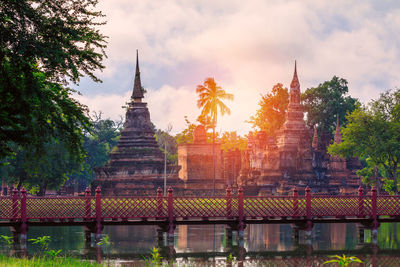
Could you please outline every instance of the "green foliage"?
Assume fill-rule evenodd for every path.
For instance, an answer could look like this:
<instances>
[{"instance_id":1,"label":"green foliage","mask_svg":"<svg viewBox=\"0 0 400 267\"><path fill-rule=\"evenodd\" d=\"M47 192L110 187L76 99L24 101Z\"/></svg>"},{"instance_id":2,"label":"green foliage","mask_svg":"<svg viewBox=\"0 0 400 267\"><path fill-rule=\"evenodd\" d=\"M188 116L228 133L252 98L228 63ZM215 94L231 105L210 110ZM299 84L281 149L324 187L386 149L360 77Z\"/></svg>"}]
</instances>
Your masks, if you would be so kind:
<instances>
[{"instance_id":1,"label":"green foliage","mask_svg":"<svg viewBox=\"0 0 400 267\"><path fill-rule=\"evenodd\" d=\"M93 114L94 119L91 122L93 126L92 130L84 136L84 148L87 156L84 161L84 163L80 172L70 175L71 181L77 181L80 186L84 187L93 180L95 175L94 170L95 168L103 166L109 161L109 153L115 148L119 138L122 125L122 120L116 121L109 119L102 119L102 112Z\"/></svg>"},{"instance_id":2,"label":"green foliage","mask_svg":"<svg viewBox=\"0 0 400 267\"><path fill-rule=\"evenodd\" d=\"M0 266L17 267L25 267L29 266L40 267L56 266L71 267L98 267L105 266L102 264L94 263L87 261L82 260L68 257L58 257L52 258L39 256L39 257L36 256L28 258L21 258L7 257L3 255L0 255Z\"/></svg>"},{"instance_id":3,"label":"green foliage","mask_svg":"<svg viewBox=\"0 0 400 267\"><path fill-rule=\"evenodd\" d=\"M6 176L9 183L17 183L19 188L23 184L32 193L36 193L43 196L48 188L57 189L64 184L67 179L68 181L68 176L81 170L81 163L67 151L65 143L52 139L51 141L44 144L45 153L43 153L41 157L36 158L34 152L25 147L24 148L20 146L15 149L16 153L14 157L8 157L2 161L7 163L0 168L0 172L5 178Z\"/></svg>"},{"instance_id":4,"label":"green foliage","mask_svg":"<svg viewBox=\"0 0 400 267\"><path fill-rule=\"evenodd\" d=\"M61 249L57 250L52 250L54 249L45 251L45 253L52 257L58 257L62 250Z\"/></svg>"},{"instance_id":5,"label":"green foliage","mask_svg":"<svg viewBox=\"0 0 400 267\"><path fill-rule=\"evenodd\" d=\"M378 190L380 190L382 186L382 182L385 182L378 177L387 177L387 174L385 170L382 166L377 166L373 161L371 158L369 158L365 159L365 164L361 164L366 167L357 171L357 175L358 175L363 178L362 179L363 184L370 186L376 186ZM363 163L363 159L362 162Z\"/></svg>"},{"instance_id":6,"label":"green foliage","mask_svg":"<svg viewBox=\"0 0 400 267\"><path fill-rule=\"evenodd\" d=\"M337 258L336 259L328 260L330 261L326 261L322 264L334 263L338 263L340 265L338 266L344 267L348 266L352 263L363 263L361 260L354 256L347 257L347 256L343 254L343 256L336 255L332 256L329 257L333 258Z\"/></svg>"},{"instance_id":7,"label":"green foliage","mask_svg":"<svg viewBox=\"0 0 400 267\"><path fill-rule=\"evenodd\" d=\"M13 237L11 236L0 235L2 243L3 242L4 242L9 246L11 246L14 242Z\"/></svg>"},{"instance_id":8,"label":"green foliage","mask_svg":"<svg viewBox=\"0 0 400 267\"><path fill-rule=\"evenodd\" d=\"M236 131L232 131L230 132L223 132L220 138L218 138L220 143L221 143L221 149L224 151L235 150L237 149L241 151L245 150L247 147L247 139L238 135L237 135Z\"/></svg>"},{"instance_id":9,"label":"green foliage","mask_svg":"<svg viewBox=\"0 0 400 267\"><path fill-rule=\"evenodd\" d=\"M333 155L350 156L356 156L369 159L367 168L376 167L380 170L380 174L393 181L393 193L397 194L398 190L396 185L398 184L397 177L399 173L398 166L400 158L400 112L400 89L383 93L378 100L372 100L368 107L359 107L346 117L348 121L347 125L342 128L343 143L333 144L328 147L328 153ZM368 176L368 170L364 170L359 173ZM389 183L385 182L389 185L384 188L390 189Z\"/></svg>"},{"instance_id":10,"label":"green foliage","mask_svg":"<svg viewBox=\"0 0 400 267\"><path fill-rule=\"evenodd\" d=\"M193 133L196 127L196 124L192 123L188 120L187 116L184 116L185 120L187 126L186 127L182 132L177 134L174 138L175 138L177 144L181 144L192 143L193 141Z\"/></svg>"},{"instance_id":11,"label":"green foliage","mask_svg":"<svg viewBox=\"0 0 400 267\"><path fill-rule=\"evenodd\" d=\"M167 155L167 161L170 163L177 163L177 143L174 137L167 132L159 129L157 129L155 133L155 136L158 144L160 148L163 152L164 153L166 147Z\"/></svg>"},{"instance_id":12,"label":"green foliage","mask_svg":"<svg viewBox=\"0 0 400 267\"><path fill-rule=\"evenodd\" d=\"M85 134L83 144L86 155L83 162L78 161L68 153L65 143L53 139L44 145L45 151L39 158L35 157L33 152L27 148L19 146L13 149L16 151L14 157L8 157L3 160L3 166L0 166L0 173L2 177L6 177L7 183L17 183L19 188L22 184L33 194L44 195L47 189L58 189L66 183L70 178L71 182L76 181L83 187L94 179L94 168L102 166L109 160L109 154L112 147L116 145L118 139L120 134L120 128L123 122L114 121L107 119L102 119L100 114L94 114L96 119L91 122L93 129Z\"/></svg>"},{"instance_id":13,"label":"green foliage","mask_svg":"<svg viewBox=\"0 0 400 267\"><path fill-rule=\"evenodd\" d=\"M49 236L38 236L40 237L29 239L27 240L32 242L32 244L36 244L40 245L41 249L44 251L48 250L48 246L51 239L51 237Z\"/></svg>"},{"instance_id":14,"label":"green foliage","mask_svg":"<svg viewBox=\"0 0 400 267\"><path fill-rule=\"evenodd\" d=\"M394 181L386 178L383 178L382 181L383 182L382 187L383 190L391 194L393 194L397 191L398 193L399 184L397 184L397 189L395 186Z\"/></svg>"},{"instance_id":15,"label":"green foliage","mask_svg":"<svg viewBox=\"0 0 400 267\"><path fill-rule=\"evenodd\" d=\"M21 146L30 150L37 159L46 151L45 144L55 140L62 141L71 156L82 160L83 148L82 143L83 131L89 129L90 124L87 115L87 108L79 103L71 97L73 90L63 87L68 83L68 79L76 84L83 75L89 75L93 80L98 81L94 74L95 70L105 68L101 63L104 56L105 37L95 28L104 23L97 22L103 15L99 12L93 10L98 1L94 0L71 1L67 0L50 1L46 0L21 0L17 1L2 1L0 7L0 94L1 98L0 113L0 159L14 154L13 148Z\"/></svg>"},{"instance_id":16,"label":"green foliage","mask_svg":"<svg viewBox=\"0 0 400 267\"><path fill-rule=\"evenodd\" d=\"M163 261L161 256L157 248L153 247L151 251L150 257L149 258L145 258L144 256L144 266L151 267L159 267L163 265Z\"/></svg>"},{"instance_id":17,"label":"green foliage","mask_svg":"<svg viewBox=\"0 0 400 267\"><path fill-rule=\"evenodd\" d=\"M102 241L97 242L97 245L101 246L104 245L111 245L111 243L109 235L108 236L107 234L103 236L101 240Z\"/></svg>"},{"instance_id":18,"label":"green foliage","mask_svg":"<svg viewBox=\"0 0 400 267\"><path fill-rule=\"evenodd\" d=\"M231 264L234 260L234 258L232 254L230 253L228 256L226 262L227 260L227 263Z\"/></svg>"},{"instance_id":19,"label":"green foliage","mask_svg":"<svg viewBox=\"0 0 400 267\"><path fill-rule=\"evenodd\" d=\"M285 120L285 116L287 108L289 101L289 96L288 89L283 87L282 83L277 83L279 84L274 85L271 92L261 96L262 98L259 102L260 107L257 111L255 116L251 116L249 121L252 125L253 128L257 128L266 132L267 135L275 135L275 133L283 124Z\"/></svg>"},{"instance_id":20,"label":"green foliage","mask_svg":"<svg viewBox=\"0 0 400 267\"><path fill-rule=\"evenodd\" d=\"M226 113L226 114L230 115L230 110L227 105L221 101L224 100L234 100L234 95L227 93L219 86L215 82L214 78L207 78L202 85L197 85L196 92L200 95L197 103L198 107L202 109L201 114L202 118L209 117L210 123L211 121L214 129L217 122L217 115L219 110L222 116Z\"/></svg>"},{"instance_id":21,"label":"green foliage","mask_svg":"<svg viewBox=\"0 0 400 267\"><path fill-rule=\"evenodd\" d=\"M348 91L347 81L345 79L334 76L330 81L326 81L314 88L308 88L301 96L303 109L307 114L307 124L310 126L318 125L318 129L329 132L334 132L336 125L336 115L339 115L339 124L342 125L345 121L345 115L352 112L360 104L358 100L347 95Z\"/></svg>"}]
</instances>

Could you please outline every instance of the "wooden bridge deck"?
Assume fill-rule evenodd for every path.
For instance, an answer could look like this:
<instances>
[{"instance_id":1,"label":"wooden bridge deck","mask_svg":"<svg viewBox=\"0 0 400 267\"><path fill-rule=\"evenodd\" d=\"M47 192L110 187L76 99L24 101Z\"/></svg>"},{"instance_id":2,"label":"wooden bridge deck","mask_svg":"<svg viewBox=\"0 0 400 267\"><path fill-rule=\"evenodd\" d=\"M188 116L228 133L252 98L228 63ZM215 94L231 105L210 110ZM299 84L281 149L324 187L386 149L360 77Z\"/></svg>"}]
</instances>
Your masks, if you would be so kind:
<instances>
[{"instance_id":1,"label":"wooden bridge deck","mask_svg":"<svg viewBox=\"0 0 400 267\"><path fill-rule=\"evenodd\" d=\"M400 196L377 195L375 188L367 196L360 187L358 195L313 195L307 187L304 195L300 196L295 188L291 196L245 196L240 188L235 196L228 188L225 196L191 197L174 196L171 187L167 196L163 196L160 188L155 196L140 196L120 197L101 196L101 189L97 187L95 197L91 196L88 188L84 197L40 197L28 196L24 188L20 193L14 190L11 197L0 197L0 226L11 226L19 233L25 234L29 226L54 226L79 225L87 227L90 231L100 235L103 225L158 225L172 235L176 225L185 224L226 224L237 230L242 231L247 224L292 224L300 229L311 230L314 223L358 223L375 230L381 222L400 222Z\"/></svg>"}]
</instances>

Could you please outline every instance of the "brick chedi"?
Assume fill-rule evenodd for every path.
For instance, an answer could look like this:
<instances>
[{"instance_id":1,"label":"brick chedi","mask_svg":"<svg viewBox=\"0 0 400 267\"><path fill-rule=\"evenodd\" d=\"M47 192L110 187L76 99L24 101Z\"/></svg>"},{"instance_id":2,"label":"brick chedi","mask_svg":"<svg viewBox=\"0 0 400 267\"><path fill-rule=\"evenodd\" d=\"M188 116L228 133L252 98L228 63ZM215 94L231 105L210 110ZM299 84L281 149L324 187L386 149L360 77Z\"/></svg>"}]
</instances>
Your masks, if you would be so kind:
<instances>
[{"instance_id":1,"label":"brick chedi","mask_svg":"<svg viewBox=\"0 0 400 267\"><path fill-rule=\"evenodd\" d=\"M193 143L179 144L178 147L178 165L182 167L179 172L179 177L185 181L185 188L189 190L194 194L209 194L213 188L214 177L213 160L213 143L207 143L206 129L201 124L195 128L193 135ZM226 182L223 178L223 158L219 142L214 144L215 166L215 187L218 194L225 192Z\"/></svg>"},{"instance_id":2,"label":"brick chedi","mask_svg":"<svg viewBox=\"0 0 400 267\"><path fill-rule=\"evenodd\" d=\"M284 124L277 132L276 136L266 136L265 132L259 131L255 137L249 134L247 151L242 152L241 170L239 176L239 184L243 186L247 192L254 194L289 193L294 187L303 188L309 185L314 192L341 193L354 192L358 186L359 179L355 174L358 167L357 159L348 160L337 157L330 157L326 152L326 148L330 141L325 134L319 141L316 127L314 131L307 127L303 119L304 115L300 101L300 85L297 74L297 68L296 63L294 73L290 88L289 102ZM335 142L340 142L341 138L340 133L337 127Z\"/></svg>"},{"instance_id":3,"label":"brick chedi","mask_svg":"<svg viewBox=\"0 0 400 267\"><path fill-rule=\"evenodd\" d=\"M357 169L361 169L361 164L357 158L352 158L348 159L337 156L330 156L329 159L327 171L327 175L329 179L329 187L339 187L340 193L356 193L355 190L360 184L360 180L356 173ZM334 136L334 143L341 143L342 139L339 126L339 116L337 119L335 135Z\"/></svg>"},{"instance_id":4,"label":"brick chedi","mask_svg":"<svg viewBox=\"0 0 400 267\"><path fill-rule=\"evenodd\" d=\"M96 179L93 183L94 187L101 186L103 194L110 195L155 195L158 187L163 187L164 183L164 156L157 143L155 137L155 133L150 120L150 114L146 103L142 102L143 97L143 91L141 83L138 58L137 58L134 85L132 96L126 114L126 118L120 138L117 145L110 154L110 160L104 167L96 169ZM178 176L179 169L177 165L167 165L167 186L173 186L174 190L178 190L184 187Z\"/></svg>"}]
</instances>

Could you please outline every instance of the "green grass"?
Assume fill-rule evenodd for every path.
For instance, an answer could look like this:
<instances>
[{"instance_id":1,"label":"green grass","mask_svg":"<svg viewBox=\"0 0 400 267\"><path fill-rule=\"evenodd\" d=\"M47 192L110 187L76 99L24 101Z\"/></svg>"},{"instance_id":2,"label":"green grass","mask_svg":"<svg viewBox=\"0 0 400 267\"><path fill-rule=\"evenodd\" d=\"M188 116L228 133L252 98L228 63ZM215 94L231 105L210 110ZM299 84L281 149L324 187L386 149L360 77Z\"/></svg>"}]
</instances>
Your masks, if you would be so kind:
<instances>
[{"instance_id":1,"label":"green grass","mask_svg":"<svg viewBox=\"0 0 400 267\"><path fill-rule=\"evenodd\" d=\"M60 266L65 267L93 267L108 266L102 264L94 263L87 261L83 261L78 259L66 257L59 257L53 258L47 257L37 256L30 258L20 258L8 257L0 254L0 266L15 267L56 267Z\"/></svg>"}]
</instances>

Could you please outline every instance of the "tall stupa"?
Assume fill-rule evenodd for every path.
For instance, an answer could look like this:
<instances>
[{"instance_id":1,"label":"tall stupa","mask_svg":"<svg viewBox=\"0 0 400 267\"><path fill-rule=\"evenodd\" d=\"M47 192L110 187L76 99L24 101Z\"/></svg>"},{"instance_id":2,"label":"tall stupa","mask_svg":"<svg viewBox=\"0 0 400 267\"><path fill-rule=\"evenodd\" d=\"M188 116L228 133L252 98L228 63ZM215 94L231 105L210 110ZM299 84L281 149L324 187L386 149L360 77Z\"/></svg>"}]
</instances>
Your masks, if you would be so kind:
<instances>
[{"instance_id":1,"label":"tall stupa","mask_svg":"<svg viewBox=\"0 0 400 267\"><path fill-rule=\"evenodd\" d=\"M138 54L137 53L136 63L136 67L133 91L126 114L125 121L121 135L117 145L110 154L110 161L103 167L96 169L96 178L92 185L94 187L100 186L102 190L102 194L109 195L154 195L158 187L164 188L164 155L160 149L155 138L155 131L151 122L147 103L143 102L144 95L140 75ZM183 183L178 177L179 166L167 164L167 186L171 186L179 191L183 187Z\"/></svg>"}]
</instances>

